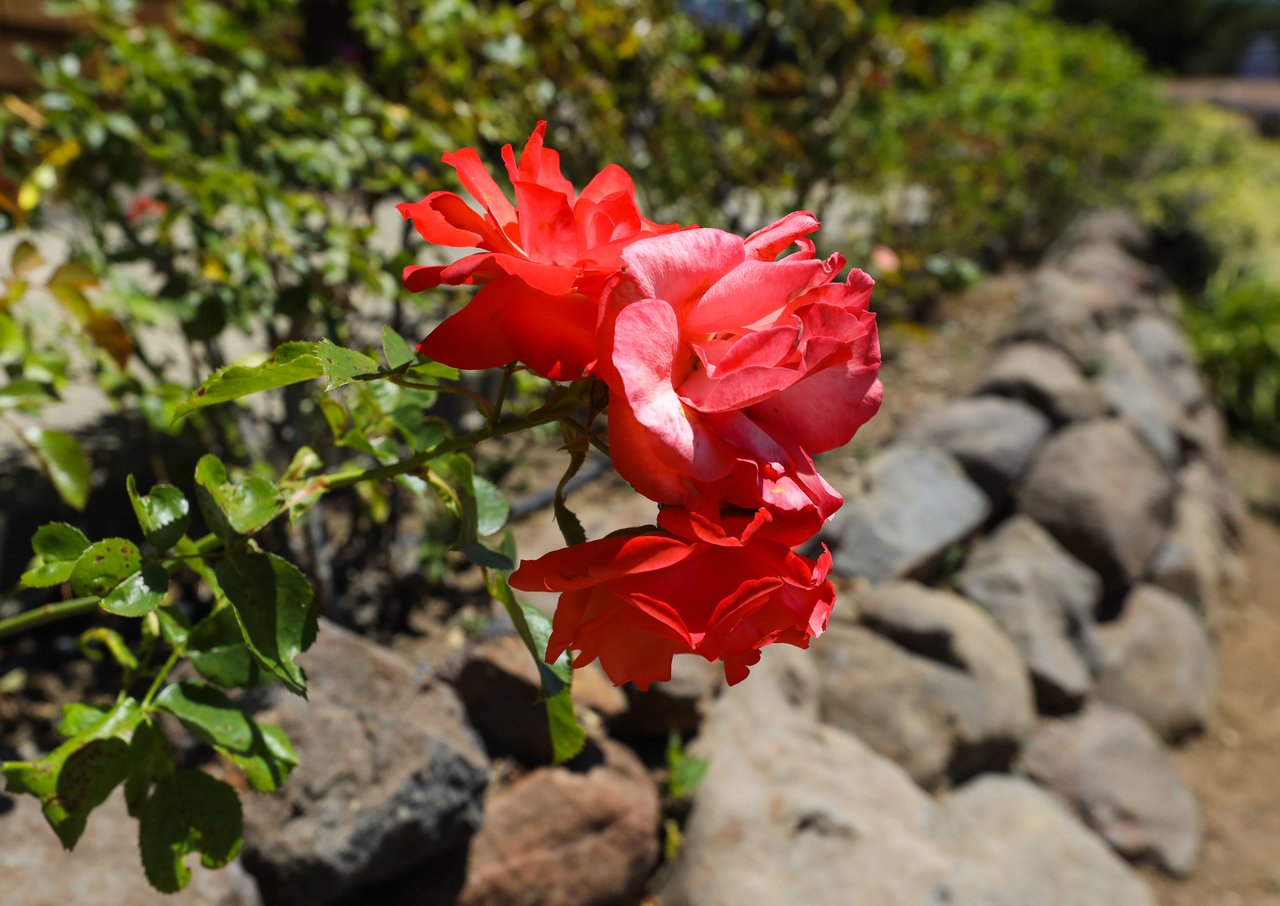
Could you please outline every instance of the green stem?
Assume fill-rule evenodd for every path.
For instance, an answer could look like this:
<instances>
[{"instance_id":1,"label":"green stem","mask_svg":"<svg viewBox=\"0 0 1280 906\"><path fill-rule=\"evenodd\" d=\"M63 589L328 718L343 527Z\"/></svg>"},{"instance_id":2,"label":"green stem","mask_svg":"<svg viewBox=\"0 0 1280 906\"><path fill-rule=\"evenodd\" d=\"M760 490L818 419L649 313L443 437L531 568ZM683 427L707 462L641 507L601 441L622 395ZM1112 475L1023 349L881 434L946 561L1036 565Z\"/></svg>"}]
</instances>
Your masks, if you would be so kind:
<instances>
[{"instance_id":1,"label":"green stem","mask_svg":"<svg viewBox=\"0 0 1280 906\"><path fill-rule=\"evenodd\" d=\"M491 428L497 425L500 421L502 410L515 367L515 363L510 363L503 370L499 386L496 396L489 413L489 424Z\"/></svg>"},{"instance_id":2,"label":"green stem","mask_svg":"<svg viewBox=\"0 0 1280 906\"><path fill-rule=\"evenodd\" d=\"M539 425L558 421L575 408L578 402L575 398L570 404L563 404L550 409L536 410L525 417L500 424L486 426L448 440L429 450L423 451L405 460L369 469L353 469L322 476L312 480L320 482L330 490L346 487L363 482L379 480L416 472L433 459L469 448L486 439L513 433Z\"/></svg>"},{"instance_id":3,"label":"green stem","mask_svg":"<svg viewBox=\"0 0 1280 906\"><path fill-rule=\"evenodd\" d=\"M158 672L140 705L143 710L148 710L163 687L165 681L172 670L186 653L183 647L176 647L171 652L168 658Z\"/></svg>"},{"instance_id":4,"label":"green stem","mask_svg":"<svg viewBox=\"0 0 1280 906\"><path fill-rule=\"evenodd\" d=\"M29 610L7 619L0 620L0 639L47 624L87 613L96 609L101 598L95 596L78 598L62 602L43 605Z\"/></svg>"}]
</instances>

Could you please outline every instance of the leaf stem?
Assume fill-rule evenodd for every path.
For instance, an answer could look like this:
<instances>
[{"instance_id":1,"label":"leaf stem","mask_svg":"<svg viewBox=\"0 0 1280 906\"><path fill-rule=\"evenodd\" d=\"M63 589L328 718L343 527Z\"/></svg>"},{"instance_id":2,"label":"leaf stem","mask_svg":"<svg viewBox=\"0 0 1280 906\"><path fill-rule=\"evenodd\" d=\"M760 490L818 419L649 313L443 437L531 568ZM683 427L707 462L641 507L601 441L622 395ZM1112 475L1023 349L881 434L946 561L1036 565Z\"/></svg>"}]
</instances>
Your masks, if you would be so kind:
<instances>
[{"instance_id":1,"label":"leaf stem","mask_svg":"<svg viewBox=\"0 0 1280 906\"><path fill-rule=\"evenodd\" d=\"M167 659L157 673L140 706L144 711L149 709L152 703L161 690L168 675L185 654L185 646L174 647Z\"/></svg>"},{"instance_id":2,"label":"leaf stem","mask_svg":"<svg viewBox=\"0 0 1280 906\"><path fill-rule=\"evenodd\" d=\"M26 611L4 620L0 620L0 639L5 638L47 624L87 613L97 608L100 598L95 596L72 599L57 603L46 604Z\"/></svg>"}]
</instances>

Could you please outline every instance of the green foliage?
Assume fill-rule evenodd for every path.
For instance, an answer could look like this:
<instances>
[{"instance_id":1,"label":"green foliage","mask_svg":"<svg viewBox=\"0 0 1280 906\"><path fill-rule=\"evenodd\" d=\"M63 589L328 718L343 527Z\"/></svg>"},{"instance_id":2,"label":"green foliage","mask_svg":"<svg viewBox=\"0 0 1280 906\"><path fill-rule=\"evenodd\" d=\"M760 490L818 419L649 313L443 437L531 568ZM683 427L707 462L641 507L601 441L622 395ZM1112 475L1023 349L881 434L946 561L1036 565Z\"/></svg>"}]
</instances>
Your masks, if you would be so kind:
<instances>
[{"instance_id":1,"label":"green foliage","mask_svg":"<svg viewBox=\"0 0 1280 906\"><path fill-rule=\"evenodd\" d=\"M242 844L243 818L239 798L230 786L200 771L179 770L161 779L141 810L139 821L140 850L147 878L156 889L166 893L177 892L189 882L191 873L184 861L189 854L200 852L202 865L208 869L224 866L238 855Z\"/></svg>"},{"instance_id":2,"label":"green foliage","mask_svg":"<svg viewBox=\"0 0 1280 906\"><path fill-rule=\"evenodd\" d=\"M1132 195L1148 219L1178 252L1173 267L1181 270L1187 296L1183 319L1203 370L1234 428L1271 446L1280 444L1280 156L1274 142L1258 136L1252 124L1241 116L1205 107L1190 107L1174 111L1152 149L1145 178L1138 183Z\"/></svg>"},{"instance_id":3,"label":"green foliage","mask_svg":"<svg viewBox=\"0 0 1280 906\"><path fill-rule=\"evenodd\" d=\"M218 562L215 572L219 589L234 610L248 647L262 665L298 694L305 694L306 683L305 675L294 659L315 640L316 617L310 584L298 568L277 555L244 552Z\"/></svg>"}]
</instances>

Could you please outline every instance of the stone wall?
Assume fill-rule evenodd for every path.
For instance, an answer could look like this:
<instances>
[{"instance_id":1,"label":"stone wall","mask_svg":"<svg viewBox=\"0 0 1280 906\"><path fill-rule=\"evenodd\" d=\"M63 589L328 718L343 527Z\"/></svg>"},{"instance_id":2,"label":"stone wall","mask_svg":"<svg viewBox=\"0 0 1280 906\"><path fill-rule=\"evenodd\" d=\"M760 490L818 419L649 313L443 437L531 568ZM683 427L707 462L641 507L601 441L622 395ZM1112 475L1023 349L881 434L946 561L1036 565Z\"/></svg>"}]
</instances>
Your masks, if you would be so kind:
<instances>
[{"instance_id":1,"label":"stone wall","mask_svg":"<svg viewBox=\"0 0 1280 906\"><path fill-rule=\"evenodd\" d=\"M1035 274L979 386L908 421L894 440L866 462L827 538L843 580L833 624L808 653L775 645L744 684L724 692L715 666L678 657L673 680L645 693L614 689L594 666L577 673L574 696L592 741L574 764L553 768L535 671L517 638L496 632L445 663L388 650L327 623L303 661L313 684L309 704L282 695L259 702L293 737L301 764L279 797L245 796L247 839L242 863L231 872L199 874L200 889L171 901L231 906L365 903L486 906L702 906L797 903L838 906L1146 906L1153 898L1130 862L1149 862L1174 875L1194 871L1202 829L1197 804L1165 750L1202 728L1213 703L1214 655L1209 628L1231 574L1240 513L1225 476L1224 433L1174 319L1162 276L1140 261L1145 236L1128 217L1104 214L1077 226ZM114 902L149 902L116 802L90 822L85 851L68 859L52 854L33 802L0 796L0 865L6 906L76 901L108 876ZM690 801L671 801L664 774L668 733L689 737L710 766Z\"/></svg>"}]
</instances>

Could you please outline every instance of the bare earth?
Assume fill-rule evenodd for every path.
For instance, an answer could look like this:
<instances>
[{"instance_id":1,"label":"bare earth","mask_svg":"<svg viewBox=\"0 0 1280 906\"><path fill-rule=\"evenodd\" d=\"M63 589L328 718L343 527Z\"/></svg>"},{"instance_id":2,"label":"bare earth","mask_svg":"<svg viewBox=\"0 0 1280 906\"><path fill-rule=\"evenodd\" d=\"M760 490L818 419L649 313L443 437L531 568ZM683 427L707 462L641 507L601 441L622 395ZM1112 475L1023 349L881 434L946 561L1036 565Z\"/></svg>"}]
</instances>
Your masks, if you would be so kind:
<instances>
[{"instance_id":1,"label":"bare earth","mask_svg":"<svg viewBox=\"0 0 1280 906\"><path fill-rule=\"evenodd\" d=\"M1245 573L1243 585L1215 622L1218 634L1220 675L1218 706L1208 733L1172 754L1175 762L1200 799L1205 819L1205 844L1201 862L1191 879L1175 882L1151 871L1146 874L1165 906L1280 906L1280 520L1280 456L1242 447L1233 452L1233 478L1253 508L1246 522L1243 551Z\"/></svg>"}]
</instances>

